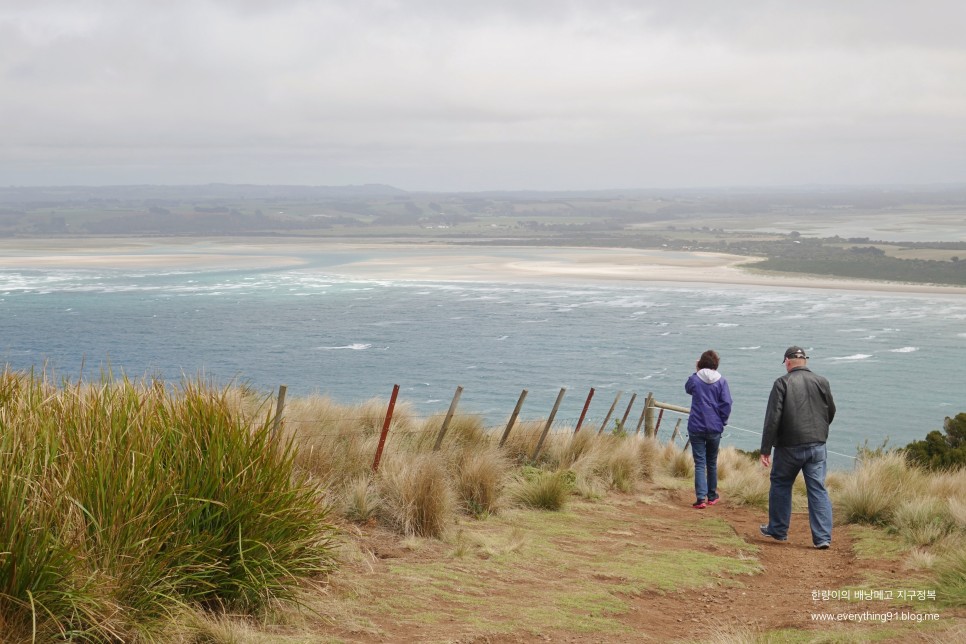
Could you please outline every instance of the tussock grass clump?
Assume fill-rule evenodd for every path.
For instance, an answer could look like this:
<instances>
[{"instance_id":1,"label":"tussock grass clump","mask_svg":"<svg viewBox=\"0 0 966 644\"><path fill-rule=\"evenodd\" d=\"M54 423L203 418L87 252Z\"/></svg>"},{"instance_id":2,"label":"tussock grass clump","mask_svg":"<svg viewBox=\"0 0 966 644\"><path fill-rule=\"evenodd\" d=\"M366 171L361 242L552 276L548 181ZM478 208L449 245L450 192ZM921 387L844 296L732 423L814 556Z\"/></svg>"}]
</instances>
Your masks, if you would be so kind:
<instances>
[{"instance_id":1,"label":"tussock grass clump","mask_svg":"<svg viewBox=\"0 0 966 644\"><path fill-rule=\"evenodd\" d=\"M886 525L890 523L898 506L902 501L919 493L923 489L924 477L920 470L909 466L901 453L889 452L882 455L860 461L856 470L839 489L834 490L833 501L838 520L848 523L862 523L880 525Z\"/></svg>"},{"instance_id":2,"label":"tussock grass clump","mask_svg":"<svg viewBox=\"0 0 966 644\"><path fill-rule=\"evenodd\" d=\"M661 447L660 443L656 438L650 437L640 437L637 442L638 454L641 467L640 472L641 478L650 482L653 478L659 466L660 461Z\"/></svg>"},{"instance_id":3,"label":"tussock grass clump","mask_svg":"<svg viewBox=\"0 0 966 644\"><path fill-rule=\"evenodd\" d=\"M961 547L948 554L938 566L938 582L942 592L940 599L943 603L953 606L961 607L966 606L966 547Z\"/></svg>"},{"instance_id":4,"label":"tussock grass clump","mask_svg":"<svg viewBox=\"0 0 966 644\"><path fill-rule=\"evenodd\" d=\"M396 455L384 460L379 470L377 479L382 501L380 513L388 523L406 535L424 537L441 537L454 515L456 499L443 458L438 452L404 456Z\"/></svg>"},{"instance_id":5,"label":"tussock grass clump","mask_svg":"<svg viewBox=\"0 0 966 644\"><path fill-rule=\"evenodd\" d=\"M943 499L966 499L966 468L961 468L957 470L934 472L930 472L927 481L927 486L928 494Z\"/></svg>"},{"instance_id":6,"label":"tussock grass clump","mask_svg":"<svg viewBox=\"0 0 966 644\"><path fill-rule=\"evenodd\" d=\"M770 486L770 480L766 469L759 467L740 468L731 473L727 480L721 483L720 487L727 495L726 499L731 503L767 510Z\"/></svg>"},{"instance_id":7,"label":"tussock grass clump","mask_svg":"<svg viewBox=\"0 0 966 644\"><path fill-rule=\"evenodd\" d=\"M600 437L593 433L585 430L563 439L554 441L549 450L554 454L554 461L564 468L569 467L579 460L596 452L601 442Z\"/></svg>"},{"instance_id":8,"label":"tussock grass clump","mask_svg":"<svg viewBox=\"0 0 966 644\"><path fill-rule=\"evenodd\" d=\"M380 509L381 501L369 476L361 475L346 484L342 496L343 513L346 518L358 522L365 522L375 517Z\"/></svg>"},{"instance_id":9,"label":"tussock grass clump","mask_svg":"<svg viewBox=\"0 0 966 644\"><path fill-rule=\"evenodd\" d=\"M300 584L333 568L329 547L335 530L326 523L327 510L314 488L295 472L292 444L272 435L270 418L250 417L237 408L237 397L198 383L187 383L172 393L160 381L138 384L126 381L55 388L43 377L5 377L0 380L0 394L5 400L0 420L0 540L0 579L0 620L10 640L34 629L43 638L65 637L103 641L129 641L180 604L255 613L277 600L291 599Z\"/></svg>"},{"instance_id":10,"label":"tussock grass clump","mask_svg":"<svg viewBox=\"0 0 966 644\"><path fill-rule=\"evenodd\" d=\"M574 489L575 477L573 473L568 470L559 470L551 472L532 467L525 467L516 482L512 494L514 499L523 506L538 509L558 511L564 507L569 496Z\"/></svg>"},{"instance_id":11,"label":"tussock grass clump","mask_svg":"<svg viewBox=\"0 0 966 644\"><path fill-rule=\"evenodd\" d=\"M962 497L958 498L950 497L947 499L949 515L956 528L963 531L966 531L966 500Z\"/></svg>"},{"instance_id":12,"label":"tussock grass clump","mask_svg":"<svg viewBox=\"0 0 966 644\"><path fill-rule=\"evenodd\" d=\"M920 496L901 502L896 508L891 520L893 531L907 541L917 546L929 546L951 532L955 525L949 511L949 506L944 502L934 497L926 497Z\"/></svg>"},{"instance_id":13,"label":"tussock grass clump","mask_svg":"<svg viewBox=\"0 0 966 644\"><path fill-rule=\"evenodd\" d=\"M667 451L668 458L667 463L668 473L675 478L693 478L694 474L694 463L690 448L682 450L678 448L673 444L669 444L670 450Z\"/></svg>"},{"instance_id":14,"label":"tussock grass clump","mask_svg":"<svg viewBox=\"0 0 966 644\"><path fill-rule=\"evenodd\" d=\"M503 447L504 451L508 458L521 464L529 461L534 451L547 421L516 421ZM539 458L546 461L555 450L546 445ZM548 436L547 441L556 442L552 436Z\"/></svg>"},{"instance_id":15,"label":"tussock grass clump","mask_svg":"<svg viewBox=\"0 0 966 644\"><path fill-rule=\"evenodd\" d=\"M457 493L464 509L474 516L479 517L494 513L499 507L507 481L509 466L507 459L494 447L465 451L457 465L456 478Z\"/></svg>"},{"instance_id":16,"label":"tussock grass clump","mask_svg":"<svg viewBox=\"0 0 966 644\"><path fill-rule=\"evenodd\" d=\"M639 449L635 439L615 436L608 437L607 446L603 456L604 471L609 487L625 493L633 491L635 484L642 478L642 468Z\"/></svg>"}]
</instances>

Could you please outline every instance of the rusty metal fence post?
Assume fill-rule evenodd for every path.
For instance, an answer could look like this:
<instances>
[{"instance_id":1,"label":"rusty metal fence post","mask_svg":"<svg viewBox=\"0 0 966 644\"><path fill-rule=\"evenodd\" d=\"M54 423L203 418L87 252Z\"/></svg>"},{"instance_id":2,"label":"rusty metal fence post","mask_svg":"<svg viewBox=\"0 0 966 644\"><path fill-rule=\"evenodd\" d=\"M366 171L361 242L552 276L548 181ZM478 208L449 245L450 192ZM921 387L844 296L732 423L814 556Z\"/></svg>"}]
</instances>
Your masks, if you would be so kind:
<instances>
[{"instance_id":1,"label":"rusty metal fence post","mask_svg":"<svg viewBox=\"0 0 966 644\"><path fill-rule=\"evenodd\" d=\"M372 466L373 473L377 471L381 458L392 418L394 408L399 390L399 385L395 384L393 389L388 407L386 416Z\"/></svg>"}]
</instances>

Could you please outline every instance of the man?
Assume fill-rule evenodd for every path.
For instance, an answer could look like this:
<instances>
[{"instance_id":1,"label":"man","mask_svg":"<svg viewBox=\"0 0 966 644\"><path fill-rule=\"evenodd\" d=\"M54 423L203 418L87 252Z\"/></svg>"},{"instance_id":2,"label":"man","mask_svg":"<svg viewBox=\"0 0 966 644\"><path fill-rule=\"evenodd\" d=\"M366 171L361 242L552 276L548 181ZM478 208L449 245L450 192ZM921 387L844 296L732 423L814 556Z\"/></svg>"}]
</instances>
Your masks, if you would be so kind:
<instances>
[{"instance_id":1,"label":"man","mask_svg":"<svg viewBox=\"0 0 966 644\"><path fill-rule=\"evenodd\" d=\"M809 520L814 548L829 549L832 535L832 506L825 486L828 431L836 410L828 380L812 372L806 366L808 357L802 347L792 346L786 350L783 361L787 373L774 382L767 404L760 453L760 462L765 467L771 466L769 501L769 524L760 526L762 535L781 541L787 540L792 506L792 486L799 472L803 473L807 491ZM774 446L774 460L770 456Z\"/></svg>"}]
</instances>

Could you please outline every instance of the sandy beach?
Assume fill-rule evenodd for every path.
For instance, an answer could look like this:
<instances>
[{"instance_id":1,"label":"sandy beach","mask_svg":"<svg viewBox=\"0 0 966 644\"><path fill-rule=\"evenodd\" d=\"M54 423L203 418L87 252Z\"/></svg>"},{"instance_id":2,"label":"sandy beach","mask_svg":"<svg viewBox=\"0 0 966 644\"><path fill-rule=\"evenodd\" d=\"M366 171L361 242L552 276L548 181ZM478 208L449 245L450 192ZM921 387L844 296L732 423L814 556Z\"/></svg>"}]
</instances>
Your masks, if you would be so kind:
<instances>
[{"instance_id":1,"label":"sandy beach","mask_svg":"<svg viewBox=\"0 0 966 644\"><path fill-rule=\"evenodd\" d=\"M221 268L296 268L309 263L309 258L332 252L333 260L325 265L328 272L352 278L371 279L578 283L583 282L610 282L680 284L705 284L847 290L879 292L966 295L966 288L837 278L823 276L766 274L746 267L754 258L717 253L559 247L458 246L438 243L340 242L299 239L271 240L227 239L40 239L0 241L0 270L37 269L76 269L211 270Z\"/></svg>"}]
</instances>

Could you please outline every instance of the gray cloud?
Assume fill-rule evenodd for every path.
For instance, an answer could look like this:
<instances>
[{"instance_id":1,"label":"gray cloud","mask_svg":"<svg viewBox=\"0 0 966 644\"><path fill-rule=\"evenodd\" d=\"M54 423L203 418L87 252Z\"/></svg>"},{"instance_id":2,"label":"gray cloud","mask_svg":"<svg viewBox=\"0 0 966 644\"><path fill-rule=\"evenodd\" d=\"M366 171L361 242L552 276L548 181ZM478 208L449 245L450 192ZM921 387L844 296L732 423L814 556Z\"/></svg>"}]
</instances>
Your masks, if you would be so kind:
<instances>
[{"instance_id":1,"label":"gray cloud","mask_svg":"<svg viewBox=\"0 0 966 644\"><path fill-rule=\"evenodd\" d=\"M957 30L966 20L966 8L955 2L852 2L848 3L543 1L458 3L440 1L250 1L4 2L0 10L0 117L6 131L0 149L0 184L238 182L327 184L381 182L412 189L577 188L840 182L876 183L962 181L966 155L966 49Z\"/></svg>"}]
</instances>

